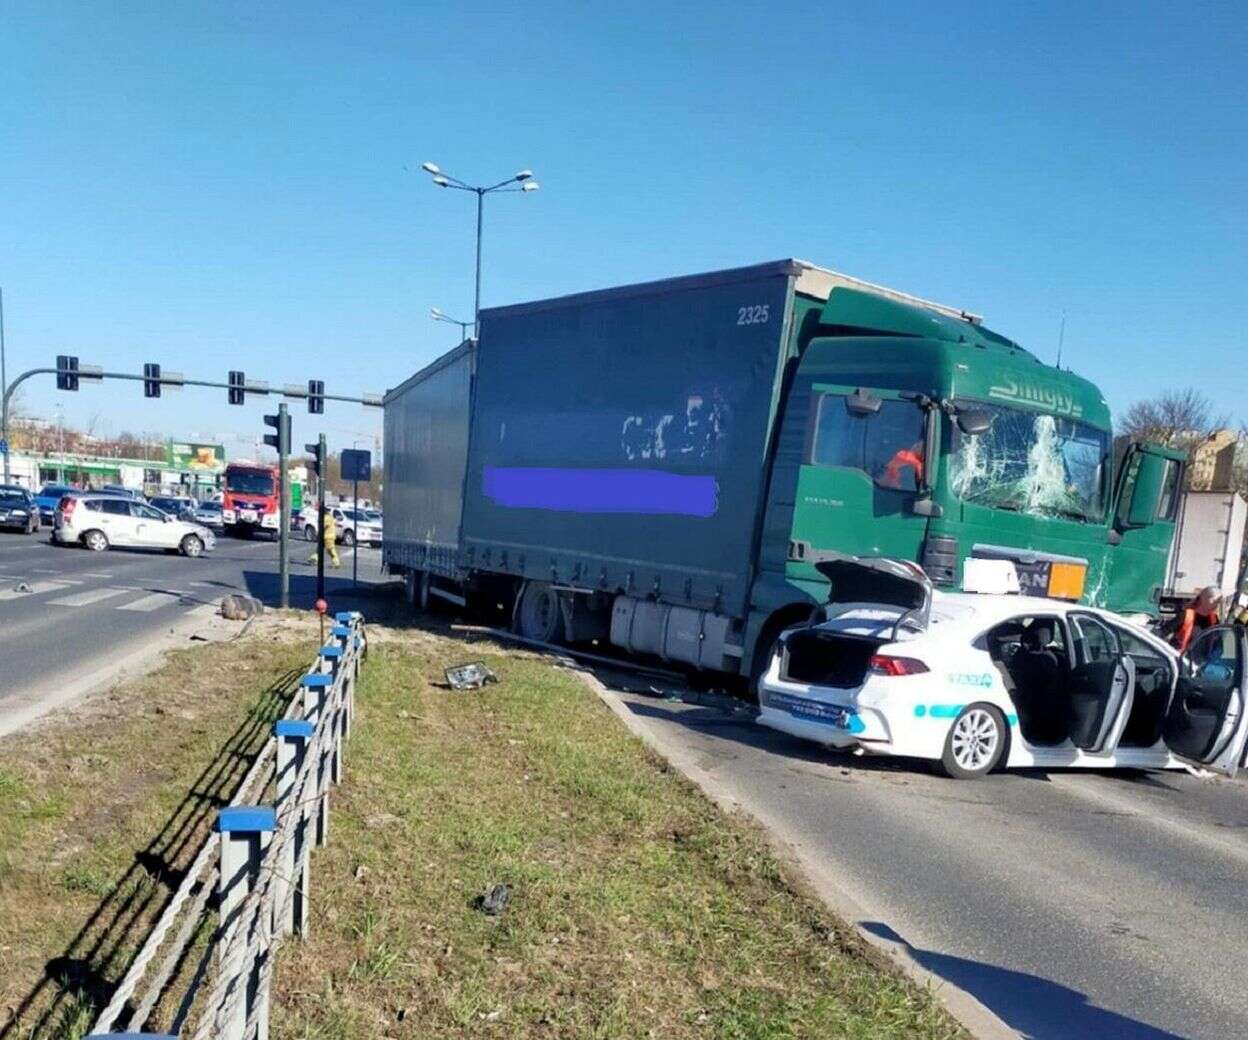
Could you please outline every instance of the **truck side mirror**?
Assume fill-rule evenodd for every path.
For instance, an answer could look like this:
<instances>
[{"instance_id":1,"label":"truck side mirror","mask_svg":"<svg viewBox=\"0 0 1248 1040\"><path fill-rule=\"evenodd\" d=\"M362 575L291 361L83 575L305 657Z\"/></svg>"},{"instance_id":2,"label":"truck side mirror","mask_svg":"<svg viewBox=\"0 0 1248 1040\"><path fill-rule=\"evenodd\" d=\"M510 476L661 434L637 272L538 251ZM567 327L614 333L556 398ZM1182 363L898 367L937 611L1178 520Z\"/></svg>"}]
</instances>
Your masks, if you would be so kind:
<instances>
[{"instance_id":1,"label":"truck side mirror","mask_svg":"<svg viewBox=\"0 0 1248 1040\"><path fill-rule=\"evenodd\" d=\"M1126 527L1137 528L1149 526L1156 518L1166 472L1168 460L1160 456L1142 452L1139 456L1139 461L1123 520Z\"/></svg>"},{"instance_id":2,"label":"truck side mirror","mask_svg":"<svg viewBox=\"0 0 1248 1040\"><path fill-rule=\"evenodd\" d=\"M881 398L860 387L845 398L845 406L848 413L853 416L863 418L876 414L880 411L882 404Z\"/></svg>"},{"instance_id":3,"label":"truck side mirror","mask_svg":"<svg viewBox=\"0 0 1248 1040\"><path fill-rule=\"evenodd\" d=\"M972 408L960 408L956 413L955 420L960 431L964 434L970 436L979 436L986 433L991 429L995 416L990 412L984 409Z\"/></svg>"}]
</instances>

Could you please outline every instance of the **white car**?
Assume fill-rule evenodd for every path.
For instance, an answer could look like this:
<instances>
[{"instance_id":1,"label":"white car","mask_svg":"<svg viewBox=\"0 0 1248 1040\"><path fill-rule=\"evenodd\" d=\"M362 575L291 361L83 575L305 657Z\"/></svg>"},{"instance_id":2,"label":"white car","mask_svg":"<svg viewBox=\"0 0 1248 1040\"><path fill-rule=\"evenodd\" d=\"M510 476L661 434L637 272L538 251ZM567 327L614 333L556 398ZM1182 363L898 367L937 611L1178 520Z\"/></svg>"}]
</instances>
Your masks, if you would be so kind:
<instances>
[{"instance_id":1,"label":"white car","mask_svg":"<svg viewBox=\"0 0 1248 1040\"><path fill-rule=\"evenodd\" d=\"M145 503L117 495L81 493L62 497L54 516L53 541L62 544L80 544L94 551L102 551L113 546L163 549L180 552L189 557L196 557L215 547L215 536L204 526L180 520Z\"/></svg>"},{"instance_id":2,"label":"white car","mask_svg":"<svg viewBox=\"0 0 1248 1040\"><path fill-rule=\"evenodd\" d=\"M974 779L998 767L1181 768L1191 764L1231 776L1245 765L1248 717L1245 707L1245 665L1248 660L1248 638L1239 626L1216 626L1199 633L1182 656L1152 633L1112 613L1063 601L1014 595L936 592L918 567L892 560L842 558L817 564L833 588L821 619L782 634L759 687L759 724L826 745L878 754L933 760L949 777Z\"/></svg>"},{"instance_id":3,"label":"white car","mask_svg":"<svg viewBox=\"0 0 1248 1040\"><path fill-rule=\"evenodd\" d=\"M362 507L359 511L339 506L327 507L326 511L332 514L335 524L337 542L347 546L352 546L357 542L368 545L380 545L382 540L382 528L381 523L370 518ZM310 509L301 511L301 520L300 527L307 541L317 541L318 517L316 507Z\"/></svg>"}]
</instances>

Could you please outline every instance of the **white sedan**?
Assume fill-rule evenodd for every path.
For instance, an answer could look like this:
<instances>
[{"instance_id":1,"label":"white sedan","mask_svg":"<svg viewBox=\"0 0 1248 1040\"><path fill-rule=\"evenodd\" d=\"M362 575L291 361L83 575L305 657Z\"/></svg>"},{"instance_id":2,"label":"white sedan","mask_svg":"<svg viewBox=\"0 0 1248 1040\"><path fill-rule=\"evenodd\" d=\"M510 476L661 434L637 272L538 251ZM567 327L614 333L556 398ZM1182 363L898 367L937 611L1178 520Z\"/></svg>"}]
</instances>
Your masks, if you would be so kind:
<instances>
[{"instance_id":1,"label":"white sedan","mask_svg":"<svg viewBox=\"0 0 1248 1040\"><path fill-rule=\"evenodd\" d=\"M180 552L189 557L197 557L215 546L215 536L204 526L180 520L149 505L121 495L79 493L62 497L54 515L53 541L62 544L80 544L93 551L102 551L112 547L154 548Z\"/></svg>"},{"instance_id":2,"label":"white sedan","mask_svg":"<svg viewBox=\"0 0 1248 1040\"><path fill-rule=\"evenodd\" d=\"M1231 775L1245 765L1248 726L1244 688L1248 641L1242 628L1221 625L1201 632L1182 656L1151 633L1114 614L1068 602L1015 595L936 592L918 567L892 560L843 558L818 564L833 588L821 619L783 634L760 685L760 724L826 745L878 754L933 760L949 777L974 779L999 767L1177 768L1192 765Z\"/></svg>"}]
</instances>

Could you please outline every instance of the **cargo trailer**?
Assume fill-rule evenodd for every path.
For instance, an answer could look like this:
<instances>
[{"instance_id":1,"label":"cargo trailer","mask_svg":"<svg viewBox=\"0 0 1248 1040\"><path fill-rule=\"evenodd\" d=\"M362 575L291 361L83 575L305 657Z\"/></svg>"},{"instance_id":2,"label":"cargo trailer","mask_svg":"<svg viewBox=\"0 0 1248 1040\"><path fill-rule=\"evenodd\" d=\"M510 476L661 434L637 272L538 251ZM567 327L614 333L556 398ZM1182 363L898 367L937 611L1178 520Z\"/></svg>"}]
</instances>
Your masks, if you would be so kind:
<instances>
[{"instance_id":1,"label":"cargo trailer","mask_svg":"<svg viewBox=\"0 0 1248 1040\"><path fill-rule=\"evenodd\" d=\"M955 586L968 555L1013 559L1029 591L1141 610L1155 610L1174 518L1167 513L1162 491L1181 468L1181 455L1135 444L1112 480L1110 415L1098 389L1072 373L1047 366L974 315L795 260L785 261L484 310L479 342L467 341L385 395L385 566L407 576L412 597L500 603L522 635L546 641L608 641L627 650L712 670L750 675L782 629L807 617L828 591L816 564L836 554L892 556L919 562L938 585Z\"/></svg>"}]
</instances>

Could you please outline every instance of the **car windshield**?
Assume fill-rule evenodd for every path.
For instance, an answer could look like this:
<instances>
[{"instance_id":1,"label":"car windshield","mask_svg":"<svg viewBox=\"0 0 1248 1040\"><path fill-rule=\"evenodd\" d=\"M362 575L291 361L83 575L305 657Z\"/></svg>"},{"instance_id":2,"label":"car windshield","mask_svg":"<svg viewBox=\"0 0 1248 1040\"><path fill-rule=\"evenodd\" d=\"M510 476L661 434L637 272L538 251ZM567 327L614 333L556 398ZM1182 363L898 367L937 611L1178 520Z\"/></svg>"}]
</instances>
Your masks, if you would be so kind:
<instances>
[{"instance_id":1,"label":"car windshield","mask_svg":"<svg viewBox=\"0 0 1248 1040\"><path fill-rule=\"evenodd\" d=\"M221 512L221 505L217 502L205 502L198 505L198 510L204 512Z\"/></svg>"},{"instance_id":2,"label":"car windshield","mask_svg":"<svg viewBox=\"0 0 1248 1040\"><path fill-rule=\"evenodd\" d=\"M950 482L953 492L964 501L1041 516L1061 516L1081 520L1100 521L1105 511L1105 477L1110 449L1110 432L1068 418L976 403L973 407L989 412L993 418L990 430L978 435L963 434L954 423L953 451L950 463Z\"/></svg>"},{"instance_id":3,"label":"car windshield","mask_svg":"<svg viewBox=\"0 0 1248 1040\"><path fill-rule=\"evenodd\" d=\"M0 506L7 508L18 508L26 506L27 502L24 496L18 493L8 492L0 492Z\"/></svg>"},{"instance_id":4,"label":"car windshield","mask_svg":"<svg viewBox=\"0 0 1248 1040\"><path fill-rule=\"evenodd\" d=\"M230 472L227 476L227 489L236 492L255 494L268 495L273 493L273 477L270 473L259 471L236 470Z\"/></svg>"},{"instance_id":5,"label":"car windshield","mask_svg":"<svg viewBox=\"0 0 1248 1040\"><path fill-rule=\"evenodd\" d=\"M45 485L39 493L39 497L45 497L49 498L54 497L58 498L74 490L66 486L54 485Z\"/></svg>"}]
</instances>

